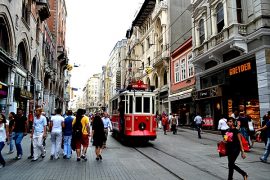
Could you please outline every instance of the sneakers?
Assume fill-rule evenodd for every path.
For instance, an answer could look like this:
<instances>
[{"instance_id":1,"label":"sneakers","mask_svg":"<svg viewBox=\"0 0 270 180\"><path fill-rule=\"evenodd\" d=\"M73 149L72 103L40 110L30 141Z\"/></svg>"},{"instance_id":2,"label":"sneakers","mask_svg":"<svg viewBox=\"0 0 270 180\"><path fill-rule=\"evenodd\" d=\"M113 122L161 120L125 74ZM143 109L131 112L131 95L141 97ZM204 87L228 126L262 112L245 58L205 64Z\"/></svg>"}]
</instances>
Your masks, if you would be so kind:
<instances>
[{"instance_id":1,"label":"sneakers","mask_svg":"<svg viewBox=\"0 0 270 180\"><path fill-rule=\"evenodd\" d=\"M28 158L29 159L33 159L34 158L31 154Z\"/></svg>"},{"instance_id":2,"label":"sneakers","mask_svg":"<svg viewBox=\"0 0 270 180\"><path fill-rule=\"evenodd\" d=\"M38 158L36 159L32 159L31 162L34 162L38 160Z\"/></svg>"},{"instance_id":3,"label":"sneakers","mask_svg":"<svg viewBox=\"0 0 270 180\"><path fill-rule=\"evenodd\" d=\"M78 161L80 161L82 159L78 157L77 160Z\"/></svg>"},{"instance_id":4,"label":"sneakers","mask_svg":"<svg viewBox=\"0 0 270 180\"><path fill-rule=\"evenodd\" d=\"M64 154L63 159L67 159L67 156L65 155Z\"/></svg>"},{"instance_id":5,"label":"sneakers","mask_svg":"<svg viewBox=\"0 0 270 180\"><path fill-rule=\"evenodd\" d=\"M260 161L264 163L267 163L267 160L265 160L261 157L260 156Z\"/></svg>"},{"instance_id":6,"label":"sneakers","mask_svg":"<svg viewBox=\"0 0 270 180\"><path fill-rule=\"evenodd\" d=\"M85 155L81 155L81 159L84 159L82 160L87 161L87 159Z\"/></svg>"},{"instance_id":7,"label":"sneakers","mask_svg":"<svg viewBox=\"0 0 270 180\"><path fill-rule=\"evenodd\" d=\"M17 160L20 160L22 157L23 156L19 155L13 159Z\"/></svg>"},{"instance_id":8,"label":"sneakers","mask_svg":"<svg viewBox=\"0 0 270 180\"><path fill-rule=\"evenodd\" d=\"M45 151L42 155L41 153L41 157L44 158L45 158L46 154Z\"/></svg>"}]
</instances>

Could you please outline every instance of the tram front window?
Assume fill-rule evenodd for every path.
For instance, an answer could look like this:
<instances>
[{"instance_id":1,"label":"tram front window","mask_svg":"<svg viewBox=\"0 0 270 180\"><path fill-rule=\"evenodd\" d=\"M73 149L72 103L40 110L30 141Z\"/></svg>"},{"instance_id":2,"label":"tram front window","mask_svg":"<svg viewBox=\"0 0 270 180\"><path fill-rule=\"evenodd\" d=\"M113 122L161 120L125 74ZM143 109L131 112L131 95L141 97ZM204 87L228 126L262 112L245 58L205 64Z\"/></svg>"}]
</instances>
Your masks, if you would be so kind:
<instances>
[{"instance_id":1,"label":"tram front window","mask_svg":"<svg viewBox=\"0 0 270 180\"><path fill-rule=\"evenodd\" d=\"M144 97L144 107L143 105L144 109L144 113L150 113L150 97Z\"/></svg>"},{"instance_id":2,"label":"tram front window","mask_svg":"<svg viewBox=\"0 0 270 180\"><path fill-rule=\"evenodd\" d=\"M137 113L141 113L142 111L142 97L136 97L136 103L135 112Z\"/></svg>"},{"instance_id":3,"label":"tram front window","mask_svg":"<svg viewBox=\"0 0 270 180\"><path fill-rule=\"evenodd\" d=\"M133 112L133 96L129 96L129 113L132 114Z\"/></svg>"}]
</instances>

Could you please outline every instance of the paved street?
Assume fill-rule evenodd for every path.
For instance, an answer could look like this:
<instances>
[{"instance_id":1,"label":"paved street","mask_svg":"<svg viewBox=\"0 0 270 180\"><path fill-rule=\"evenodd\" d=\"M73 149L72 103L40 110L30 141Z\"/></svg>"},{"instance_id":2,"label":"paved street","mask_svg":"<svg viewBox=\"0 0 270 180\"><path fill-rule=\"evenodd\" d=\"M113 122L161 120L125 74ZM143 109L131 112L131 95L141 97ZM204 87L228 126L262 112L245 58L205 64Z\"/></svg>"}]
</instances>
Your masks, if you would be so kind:
<instances>
[{"instance_id":1,"label":"paved street","mask_svg":"<svg viewBox=\"0 0 270 180\"><path fill-rule=\"evenodd\" d=\"M124 146L111 137L108 139L108 147L103 154L103 161L98 163L95 159L94 150L92 146L88 149L88 162L76 162L75 154L71 160L58 159L60 160L49 160L50 146L49 140L47 140L47 156L42 161L41 159L36 162L32 162L26 158L29 154L29 136L26 137L23 142L24 155L22 159L18 161L13 160L15 154L7 155L7 147L3 149L4 156L7 161L7 166L0 170L0 180L14 180L18 179L22 180L41 179L48 180L94 179L92 180L127 179L189 179L193 180L198 179L226 179L227 175L227 159L219 157L216 150L216 142L222 138L218 135L204 132L201 139L197 139L196 131L189 129L180 129L177 135L172 135L171 131L166 136L159 132L157 140L150 143L145 147L134 148ZM243 160L239 157L236 163L248 173L250 179L263 180L269 179L270 171L270 164L260 163L259 158L263 151L263 143L255 144L255 148L247 155L247 159ZM243 179L238 173L235 173L235 179Z\"/></svg>"}]
</instances>

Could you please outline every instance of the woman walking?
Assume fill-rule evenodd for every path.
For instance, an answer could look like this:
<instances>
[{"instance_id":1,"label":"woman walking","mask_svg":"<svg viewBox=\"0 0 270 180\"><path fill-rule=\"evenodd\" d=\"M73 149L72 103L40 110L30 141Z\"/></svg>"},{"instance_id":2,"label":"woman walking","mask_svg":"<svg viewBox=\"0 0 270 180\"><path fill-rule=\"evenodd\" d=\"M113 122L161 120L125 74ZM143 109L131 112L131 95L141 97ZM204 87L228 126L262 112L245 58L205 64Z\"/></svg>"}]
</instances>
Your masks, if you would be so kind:
<instances>
[{"instance_id":1,"label":"woman walking","mask_svg":"<svg viewBox=\"0 0 270 180\"><path fill-rule=\"evenodd\" d=\"M96 115L93 122L92 131L93 142L93 146L95 146L96 160L102 160L101 152L102 152L103 143L105 140L105 138L104 125L100 116Z\"/></svg>"},{"instance_id":2,"label":"woman walking","mask_svg":"<svg viewBox=\"0 0 270 180\"><path fill-rule=\"evenodd\" d=\"M234 124L235 119L231 117L230 117L227 122L227 123L229 127L228 131L226 134L228 138L227 137L227 142L228 160L228 165L229 169L228 180L232 180L234 171L235 170L241 174L243 176L244 180L247 180L248 174L245 172L236 165L235 162L241 150L241 155L244 160L246 157L246 155L244 151L241 139L241 135L238 129L237 130Z\"/></svg>"},{"instance_id":3,"label":"woman walking","mask_svg":"<svg viewBox=\"0 0 270 180\"><path fill-rule=\"evenodd\" d=\"M9 130L8 131L9 127L9 126L4 115L2 114L0 114L0 169L4 167L6 163L2 155L2 149L4 148L6 139L8 140L7 142L9 142Z\"/></svg>"}]
</instances>

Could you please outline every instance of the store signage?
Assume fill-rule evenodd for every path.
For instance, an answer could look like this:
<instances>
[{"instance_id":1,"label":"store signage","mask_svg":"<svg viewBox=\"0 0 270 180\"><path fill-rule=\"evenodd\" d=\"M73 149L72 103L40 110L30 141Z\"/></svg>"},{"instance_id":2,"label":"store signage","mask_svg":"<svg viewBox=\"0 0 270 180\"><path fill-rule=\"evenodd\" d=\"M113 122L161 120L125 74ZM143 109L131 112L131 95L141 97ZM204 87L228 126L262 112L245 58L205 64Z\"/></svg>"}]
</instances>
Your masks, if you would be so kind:
<instances>
[{"instance_id":1,"label":"store signage","mask_svg":"<svg viewBox=\"0 0 270 180\"><path fill-rule=\"evenodd\" d=\"M147 85L142 82L144 81L138 80L136 83L132 84L132 88L135 89L147 89Z\"/></svg>"},{"instance_id":2,"label":"store signage","mask_svg":"<svg viewBox=\"0 0 270 180\"><path fill-rule=\"evenodd\" d=\"M235 67L229 69L229 74L230 76L242 73L248 71L252 70L251 69L251 62L247 62L249 63L242 64Z\"/></svg>"},{"instance_id":3,"label":"store signage","mask_svg":"<svg viewBox=\"0 0 270 180\"><path fill-rule=\"evenodd\" d=\"M206 89L201 90L193 92L192 91L192 96L194 100L206 99L207 98L217 97L222 95L221 88L219 86L216 86Z\"/></svg>"},{"instance_id":4,"label":"store signage","mask_svg":"<svg viewBox=\"0 0 270 180\"><path fill-rule=\"evenodd\" d=\"M16 98L20 98L19 97L27 99L31 100L29 99L33 99L33 96L31 92L24 89L19 88L15 88L15 92L14 93Z\"/></svg>"},{"instance_id":5,"label":"store signage","mask_svg":"<svg viewBox=\"0 0 270 180\"><path fill-rule=\"evenodd\" d=\"M5 98L7 97L8 91L8 87L4 85L0 84L0 97Z\"/></svg>"},{"instance_id":6,"label":"store signage","mask_svg":"<svg viewBox=\"0 0 270 180\"><path fill-rule=\"evenodd\" d=\"M205 89L207 90L202 90L198 92L198 98L200 99L210 97L210 89Z\"/></svg>"}]
</instances>

